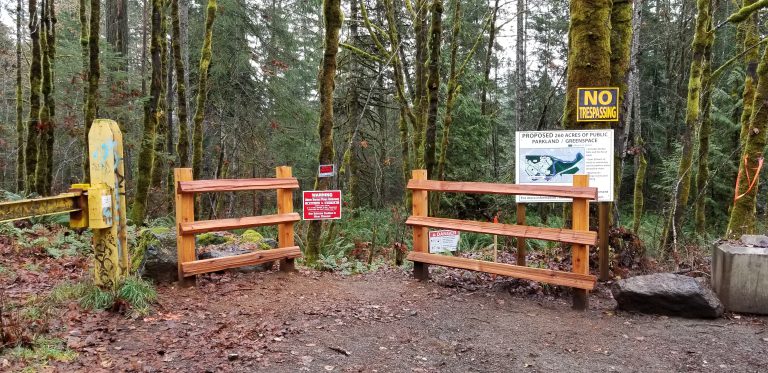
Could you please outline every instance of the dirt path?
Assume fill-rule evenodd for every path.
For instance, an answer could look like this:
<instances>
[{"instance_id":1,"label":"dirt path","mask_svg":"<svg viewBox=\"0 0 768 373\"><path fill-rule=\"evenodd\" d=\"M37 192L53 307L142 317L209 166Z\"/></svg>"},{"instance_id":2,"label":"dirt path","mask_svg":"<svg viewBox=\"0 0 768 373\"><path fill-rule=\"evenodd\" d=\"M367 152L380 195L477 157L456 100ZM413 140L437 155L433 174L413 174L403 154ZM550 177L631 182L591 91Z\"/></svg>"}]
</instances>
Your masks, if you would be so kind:
<instances>
[{"instance_id":1,"label":"dirt path","mask_svg":"<svg viewBox=\"0 0 768 373\"><path fill-rule=\"evenodd\" d=\"M417 282L401 271L397 270L345 278L330 274L310 272L288 275L273 272L218 276L189 289L160 288L161 312L142 320L130 320L105 312L67 319L69 344L81 354L74 363L55 365L60 371L174 371L191 372L216 371L321 372L454 372L571 371L708 371L753 372L768 371L768 333L765 318L741 317L737 319L693 320L614 313L612 301L599 293L591 297L592 308L584 313L572 311L566 298L512 296L502 281L475 291Z\"/></svg>"}]
</instances>

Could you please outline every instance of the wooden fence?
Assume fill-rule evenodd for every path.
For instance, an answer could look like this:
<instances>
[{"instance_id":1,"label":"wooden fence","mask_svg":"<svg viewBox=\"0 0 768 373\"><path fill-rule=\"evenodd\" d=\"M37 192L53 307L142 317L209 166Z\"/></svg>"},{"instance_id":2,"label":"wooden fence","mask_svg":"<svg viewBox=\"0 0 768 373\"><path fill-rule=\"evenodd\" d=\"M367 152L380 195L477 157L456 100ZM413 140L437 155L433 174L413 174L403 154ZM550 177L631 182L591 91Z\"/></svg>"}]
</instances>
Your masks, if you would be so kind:
<instances>
[{"instance_id":1,"label":"wooden fence","mask_svg":"<svg viewBox=\"0 0 768 373\"><path fill-rule=\"evenodd\" d=\"M297 179L292 177L292 172L289 166L276 167L276 178L193 180L192 168L178 168L174 170L175 183L178 271L179 280L183 281L187 277L210 272L280 260L280 270L287 271L294 271L293 259L302 256L299 247L294 245L294 223L300 221L300 215L293 211L293 190L300 188ZM195 193L247 191L250 190L277 190L277 214L271 215L198 221L194 221ZM201 260L196 260L195 243L195 234L262 226L278 225L278 248L234 256Z\"/></svg>"},{"instance_id":2,"label":"wooden fence","mask_svg":"<svg viewBox=\"0 0 768 373\"><path fill-rule=\"evenodd\" d=\"M589 274L589 246L594 246L597 242L597 233L589 230L589 200L597 199L597 188L588 187L588 175L573 175L573 186L540 186L470 182L428 181L426 170L412 170L412 178L406 187L412 192L413 211L406 224L413 227L413 251L408 255L408 259L414 262L414 276L420 279L428 279L428 265L432 264L520 278L566 286L574 288L574 308L583 309L587 308L587 292L595 287L596 277ZM572 198L572 229L566 229L480 222L441 218L429 217L428 212L429 191L444 192L542 196ZM445 229L553 241L571 244L572 256L572 272L566 272L464 258L429 253L428 232L430 228Z\"/></svg>"}]
</instances>

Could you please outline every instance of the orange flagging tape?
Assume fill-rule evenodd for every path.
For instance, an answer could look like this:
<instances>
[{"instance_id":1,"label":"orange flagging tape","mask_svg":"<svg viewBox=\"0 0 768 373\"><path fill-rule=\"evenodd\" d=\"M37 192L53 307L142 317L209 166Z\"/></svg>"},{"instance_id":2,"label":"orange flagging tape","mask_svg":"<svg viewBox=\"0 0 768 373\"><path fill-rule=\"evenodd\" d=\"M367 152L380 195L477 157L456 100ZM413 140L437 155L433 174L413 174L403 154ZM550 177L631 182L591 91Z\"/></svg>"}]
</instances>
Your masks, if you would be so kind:
<instances>
[{"instance_id":1,"label":"orange flagging tape","mask_svg":"<svg viewBox=\"0 0 768 373\"><path fill-rule=\"evenodd\" d=\"M755 177L751 178L747 169L748 167L748 156L745 156L744 161L744 168L749 186L747 190L743 193L739 195L738 192L742 173L740 168L736 182L735 191L734 202L738 200L743 197L750 192L757 183L759 179L759 174L763 166L764 158L760 157L758 160L758 164L755 170L754 176Z\"/></svg>"}]
</instances>

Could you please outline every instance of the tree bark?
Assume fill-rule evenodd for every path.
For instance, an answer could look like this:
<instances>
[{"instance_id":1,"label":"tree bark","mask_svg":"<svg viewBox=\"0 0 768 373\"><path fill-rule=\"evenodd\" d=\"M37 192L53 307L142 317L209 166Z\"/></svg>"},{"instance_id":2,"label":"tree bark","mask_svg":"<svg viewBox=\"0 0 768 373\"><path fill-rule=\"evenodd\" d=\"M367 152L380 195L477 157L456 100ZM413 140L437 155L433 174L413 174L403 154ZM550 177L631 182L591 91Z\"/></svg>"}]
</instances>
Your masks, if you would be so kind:
<instances>
[{"instance_id":1,"label":"tree bark","mask_svg":"<svg viewBox=\"0 0 768 373\"><path fill-rule=\"evenodd\" d=\"M577 116L577 87L596 87L607 86L611 80L611 29L610 31L612 0L595 0L591 1L577 0L570 0L570 25L568 39L569 48L568 53L566 100L563 119L563 127L568 129L601 128L606 128L605 123L595 122L576 122Z\"/></svg>"},{"instance_id":2,"label":"tree bark","mask_svg":"<svg viewBox=\"0 0 768 373\"><path fill-rule=\"evenodd\" d=\"M631 112L626 99L628 76L631 57L633 2L629 0L614 0L611 15L611 79L610 86L619 88L618 101L620 105L619 120L615 128L614 137L614 205L617 205L619 200L626 152L626 140L627 128L631 122L627 119ZM640 7L639 3L635 5Z\"/></svg>"},{"instance_id":3,"label":"tree bark","mask_svg":"<svg viewBox=\"0 0 768 373\"><path fill-rule=\"evenodd\" d=\"M185 168L189 166L189 131L188 124L186 84L187 70L187 65L182 56L182 35L180 25L180 17L179 2L183 0L171 0L172 34L172 39L173 59L176 77L177 113L179 124L179 129L178 140L176 148L179 161L179 167Z\"/></svg>"},{"instance_id":4,"label":"tree bark","mask_svg":"<svg viewBox=\"0 0 768 373\"><path fill-rule=\"evenodd\" d=\"M92 123L98 114L99 92L98 92L100 76L100 72L99 55L100 51L99 47L100 25L100 0L90 0L89 32L88 37L88 83L85 112L85 145L87 150L88 145L88 141L87 137ZM89 156L86 150L84 165L84 175L89 175Z\"/></svg>"},{"instance_id":5,"label":"tree bark","mask_svg":"<svg viewBox=\"0 0 768 373\"><path fill-rule=\"evenodd\" d=\"M199 66L199 74L198 89L196 101L196 109L194 117L193 138L193 159L192 163L193 169L193 177L198 180L201 176L203 157L203 124L205 113L205 106L208 88L208 72L212 56L212 41L213 25L215 20L217 9L217 4L216 0L208 0L206 15L205 33Z\"/></svg>"},{"instance_id":6,"label":"tree bark","mask_svg":"<svg viewBox=\"0 0 768 373\"><path fill-rule=\"evenodd\" d=\"M432 175L435 170L436 140L440 87L440 75L442 31L442 21L443 5L442 0L433 0L431 8L431 20L429 46L430 53L428 63L429 64L427 84L428 113L424 138L423 141L425 170L427 168L428 175Z\"/></svg>"},{"instance_id":7,"label":"tree bark","mask_svg":"<svg viewBox=\"0 0 768 373\"><path fill-rule=\"evenodd\" d=\"M16 96L16 133L17 137L16 172L16 192L20 192L24 189L25 175L24 150L24 142L25 130L23 118L22 77L22 45L21 32L22 28L21 24L22 20L22 0L17 0L16 17L16 88L15 94Z\"/></svg>"},{"instance_id":8,"label":"tree bark","mask_svg":"<svg viewBox=\"0 0 768 373\"><path fill-rule=\"evenodd\" d=\"M630 65L626 100L628 107L626 115L631 117L634 135L633 142L634 150L633 148L635 172L635 178L633 188L633 222L632 226L635 234L639 234L639 230L644 207L644 196L643 192L646 172L648 163L645 156L645 146L642 133L642 120L640 108L640 100L639 71L638 57L640 40L640 28L642 24L642 7L643 3L642 0L635 2L634 15L632 19L632 43L630 55Z\"/></svg>"},{"instance_id":9,"label":"tree bark","mask_svg":"<svg viewBox=\"0 0 768 373\"><path fill-rule=\"evenodd\" d=\"M131 213L133 222L138 225L142 225L146 217L148 194L152 177L155 152L156 131L158 123L158 102L160 98L162 87L162 58L161 54L162 48L161 32L162 26L162 0L151 0L151 39L150 43L151 69L150 98L144 104L143 134L139 152L136 189L136 195Z\"/></svg>"},{"instance_id":10,"label":"tree bark","mask_svg":"<svg viewBox=\"0 0 768 373\"><path fill-rule=\"evenodd\" d=\"M324 45L324 53L319 78L320 112L320 119L318 129L320 141L320 151L318 157L319 164L328 164L333 162L334 155L333 134L333 95L335 86L334 82L337 66L336 58L339 47L339 35L343 17L340 0L323 0L323 14L325 30ZM319 255L322 229L322 222L315 220L310 222L307 235L307 245L305 255L308 264L314 264ZM329 186L331 178L320 178L316 176L314 190L326 190Z\"/></svg>"},{"instance_id":11,"label":"tree bark","mask_svg":"<svg viewBox=\"0 0 768 373\"><path fill-rule=\"evenodd\" d=\"M744 234L751 234L755 232L756 218L756 207L759 175L758 173L759 165L763 160L766 143L766 131L768 131L768 47L766 47L752 78L752 84L757 81L754 87L750 117L746 131L742 131L741 144L743 148L739 161L739 176L735 191L734 203L730 213L729 222L726 232L726 238L738 238ZM752 25L745 25L745 41L751 37L748 30ZM748 79L750 74L751 59L747 57ZM743 110L747 111L747 102L745 101ZM747 95L747 87L745 82L744 94ZM745 2L745 7L749 5Z\"/></svg>"},{"instance_id":12,"label":"tree bark","mask_svg":"<svg viewBox=\"0 0 768 373\"><path fill-rule=\"evenodd\" d=\"M515 108L516 112L515 121L515 129L519 131L525 129L525 123L524 116L526 112L527 105L526 65L526 47L527 31L526 27L527 7L526 0L517 0L516 28L516 60L515 64L516 68L515 73L516 83L515 87L516 91L516 99Z\"/></svg>"},{"instance_id":13,"label":"tree bark","mask_svg":"<svg viewBox=\"0 0 768 373\"><path fill-rule=\"evenodd\" d=\"M30 84L30 109L27 124L27 138L25 152L26 177L25 186L26 191L31 192L36 190L35 177L40 127L39 128L41 97L41 73L41 54L40 31L40 19L36 0L30 0L28 5L29 27L31 42L31 58L29 78Z\"/></svg>"},{"instance_id":14,"label":"tree bark","mask_svg":"<svg viewBox=\"0 0 768 373\"><path fill-rule=\"evenodd\" d=\"M698 168L696 176L696 183L697 195L694 202L695 206L695 229L697 234L702 237L706 234L706 196L708 188L709 170L708 162L710 137L712 129L711 117L712 93L713 88L712 75L712 61L713 57L712 50L713 38L710 38L705 51L705 57L702 78L701 111L700 118L698 125L699 129L698 142Z\"/></svg>"},{"instance_id":15,"label":"tree bark","mask_svg":"<svg viewBox=\"0 0 768 373\"><path fill-rule=\"evenodd\" d=\"M53 95L53 68L55 57L55 17L53 0L46 0L41 3L42 12L41 23L41 34L42 84L41 92L43 96L43 101L40 111L40 133L35 174L36 193L46 196L51 194L52 180L52 156L54 142L55 112L55 103Z\"/></svg>"}]
</instances>

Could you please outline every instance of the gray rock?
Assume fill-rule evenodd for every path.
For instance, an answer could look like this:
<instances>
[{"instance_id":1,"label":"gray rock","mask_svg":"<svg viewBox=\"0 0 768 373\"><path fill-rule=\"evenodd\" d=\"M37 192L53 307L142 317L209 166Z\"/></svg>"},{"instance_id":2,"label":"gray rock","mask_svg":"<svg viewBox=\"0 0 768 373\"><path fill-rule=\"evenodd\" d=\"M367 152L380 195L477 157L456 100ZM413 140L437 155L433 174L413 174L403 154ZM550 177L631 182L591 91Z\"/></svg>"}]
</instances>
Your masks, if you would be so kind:
<instances>
[{"instance_id":1,"label":"gray rock","mask_svg":"<svg viewBox=\"0 0 768 373\"><path fill-rule=\"evenodd\" d=\"M277 248L278 244L278 243L275 239L269 238L264 238L261 242L264 244L268 245L270 248L271 249Z\"/></svg>"},{"instance_id":2,"label":"gray rock","mask_svg":"<svg viewBox=\"0 0 768 373\"><path fill-rule=\"evenodd\" d=\"M651 314L658 314L691 318L716 318L721 316L723 312L723 305L712 290L691 277L666 273L660 273L651 275L637 276L617 281L612 288L612 294L618 304L619 309Z\"/></svg>"},{"instance_id":3,"label":"gray rock","mask_svg":"<svg viewBox=\"0 0 768 373\"><path fill-rule=\"evenodd\" d=\"M176 281L178 277L176 235L174 229L163 233L155 233L150 230L146 230L139 239L139 243L135 255L141 256L135 259L142 261L137 270L142 277L154 280L156 282L169 282Z\"/></svg>"},{"instance_id":4,"label":"gray rock","mask_svg":"<svg viewBox=\"0 0 768 373\"><path fill-rule=\"evenodd\" d=\"M745 245L764 248L768 248L768 237L764 235L742 235L740 241Z\"/></svg>"}]
</instances>

